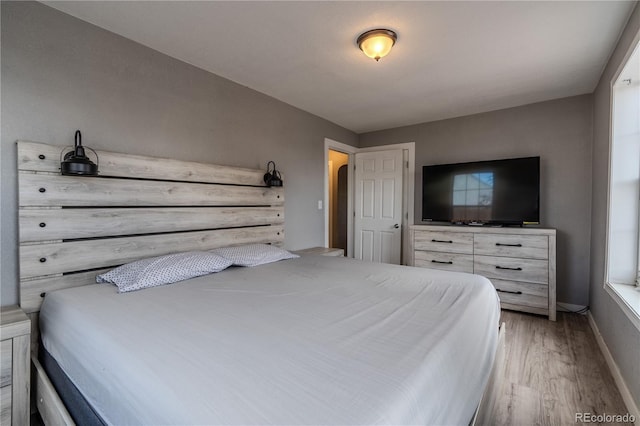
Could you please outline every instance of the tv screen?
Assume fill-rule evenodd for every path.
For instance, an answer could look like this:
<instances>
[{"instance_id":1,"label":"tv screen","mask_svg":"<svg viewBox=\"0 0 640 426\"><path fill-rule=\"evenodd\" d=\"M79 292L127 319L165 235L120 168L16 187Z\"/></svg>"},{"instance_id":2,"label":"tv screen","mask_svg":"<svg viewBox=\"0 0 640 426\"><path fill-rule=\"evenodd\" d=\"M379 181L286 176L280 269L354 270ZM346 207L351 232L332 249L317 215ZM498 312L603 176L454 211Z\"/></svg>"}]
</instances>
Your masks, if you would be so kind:
<instances>
[{"instance_id":1,"label":"tv screen","mask_svg":"<svg viewBox=\"0 0 640 426\"><path fill-rule=\"evenodd\" d=\"M422 221L442 221L465 224L469 223L519 225L530 223L539 223L539 157L522 158L465 163L423 166Z\"/></svg>"}]
</instances>

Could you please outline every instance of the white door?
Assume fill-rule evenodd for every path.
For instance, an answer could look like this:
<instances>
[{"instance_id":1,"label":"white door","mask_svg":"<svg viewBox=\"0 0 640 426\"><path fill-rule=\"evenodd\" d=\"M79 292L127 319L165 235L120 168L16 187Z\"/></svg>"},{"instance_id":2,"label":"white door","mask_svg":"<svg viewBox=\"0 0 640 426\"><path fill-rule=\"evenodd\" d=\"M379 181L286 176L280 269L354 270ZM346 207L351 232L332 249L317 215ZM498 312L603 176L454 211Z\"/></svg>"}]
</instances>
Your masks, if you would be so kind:
<instances>
[{"instance_id":1,"label":"white door","mask_svg":"<svg viewBox=\"0 0 640 426\"><path fill-rule=\"evenodd\" d=\"M395 150L368 152L355 154L355 183L354 258L377 262L400 264L401 258L402 229L403 151L399 149Z\"/></svg>"}]
</instances>

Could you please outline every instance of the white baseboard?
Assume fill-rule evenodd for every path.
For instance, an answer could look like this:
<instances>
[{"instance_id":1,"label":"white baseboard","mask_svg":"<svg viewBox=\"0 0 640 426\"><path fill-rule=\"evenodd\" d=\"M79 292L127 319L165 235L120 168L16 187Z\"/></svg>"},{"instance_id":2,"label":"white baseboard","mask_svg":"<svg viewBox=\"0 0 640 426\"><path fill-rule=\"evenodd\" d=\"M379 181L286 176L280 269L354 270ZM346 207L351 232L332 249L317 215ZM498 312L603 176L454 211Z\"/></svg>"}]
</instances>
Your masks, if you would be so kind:
<instances>
[{"instance_id":1,"label":"white baseboard","mask_svg":"<svg viewBox=\"0 0 640 426\"><path fill-rule=\"evenodd\" d=\"M565 312L573 312L586 311L587 306L581 305L571 304L562 302L558 302L557 305L558 311Z\"/></svg>"},{"instance_id":2,"label":"white baseboard","mask_svg":"<svg viewBox=\"0 0 640 426\"><path fill-rule=\"evenodd\" d=\"M587 317L590 325L594 333L597 342L610 370L626 406L629 411L635 418L635 425L640 426L640 410L636 404L634 399L628 388L624 379L596 324L591 312L587 312Z\"/></svg>"}]
</instances>

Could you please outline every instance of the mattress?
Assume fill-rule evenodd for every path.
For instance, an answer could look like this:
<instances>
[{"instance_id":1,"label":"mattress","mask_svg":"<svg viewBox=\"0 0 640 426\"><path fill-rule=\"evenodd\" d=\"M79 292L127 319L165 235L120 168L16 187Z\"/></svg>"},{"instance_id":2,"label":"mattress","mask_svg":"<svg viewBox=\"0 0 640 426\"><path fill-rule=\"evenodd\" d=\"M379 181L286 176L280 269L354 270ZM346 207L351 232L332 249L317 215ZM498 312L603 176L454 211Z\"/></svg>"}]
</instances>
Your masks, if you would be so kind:
<instances>
[{"instance_id":1,"label":"mattress","mask_svg":"<svg viewBox=\"0 0 640 426\"><path fill-rule=\"evenodd\" d=\"M401 266L370 263L344 258L304 255L298 258L251 268L233 267L219 273L135 292L118 294L114 285L98 284L47 293L39 316L43 345L102 419L111 424L469 424L486 384L497 346L499 314L499 301L491 283L482 276Z\"/></svg>"}]
</instances>

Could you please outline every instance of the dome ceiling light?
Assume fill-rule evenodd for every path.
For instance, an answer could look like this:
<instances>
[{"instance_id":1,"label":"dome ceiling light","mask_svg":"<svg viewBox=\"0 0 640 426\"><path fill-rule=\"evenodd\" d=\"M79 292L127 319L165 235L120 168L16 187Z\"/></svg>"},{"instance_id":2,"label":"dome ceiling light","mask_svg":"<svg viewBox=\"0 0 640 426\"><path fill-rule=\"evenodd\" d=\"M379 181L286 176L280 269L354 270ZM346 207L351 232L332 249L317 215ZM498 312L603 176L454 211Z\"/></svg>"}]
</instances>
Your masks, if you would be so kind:
<instances>
[{"instance_id":1,"label":"dome ceiling light","mask_svg":"<svg viewBox=\"0 0 640 426\"><path fill-rule=\"evenodd\" d=\"M394 31L387 29L375 29L373 30L367 31L360 35L357 40L357 45L363 52L367 56L376 60L377 61L388 54L395 43L397 39L397 35Z\"/></svg>"}]
</instances>

